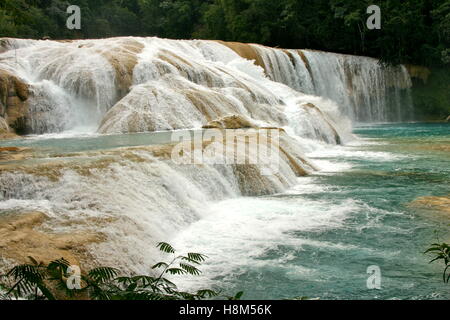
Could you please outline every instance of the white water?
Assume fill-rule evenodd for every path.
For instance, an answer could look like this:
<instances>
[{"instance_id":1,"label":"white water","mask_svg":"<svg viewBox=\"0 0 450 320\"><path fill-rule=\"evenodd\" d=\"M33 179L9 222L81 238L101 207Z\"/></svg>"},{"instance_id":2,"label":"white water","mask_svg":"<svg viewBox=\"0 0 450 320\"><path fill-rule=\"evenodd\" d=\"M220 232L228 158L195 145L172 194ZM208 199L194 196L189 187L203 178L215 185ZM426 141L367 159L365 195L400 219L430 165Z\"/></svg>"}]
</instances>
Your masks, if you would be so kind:
<instances>
[{"instance_id":1,"label":"white water","mask_svg":"<svg viewBox=\"0 0 450 320\"><path fill-rule=\"evenodd\" d=\"M193 224L171 241L182 252L196 251L207 253L208 261L202 269L203 273L200 279L194 278L179 279L186 288L215 287L214 276L222 276L221 282L226 283L245 273L249 266L261 267L266 266L282 267L283 262L289 262L289 255L273 260L260 258L269 255L270 251L275 250L281 245L291 247L295 250L301 250L303 245L311 245L319 247L339 247L338 243L316 242L296 236L293 232L306 231L318 232L338 228L342 226L347 218L358 208L358 204L350 199L341 203L332 203L325 201L313 201L306 199L299 199L247 198L240 198L220 202L210 208L210 214L205 218ZM305 269L300 270L290 270L291 274L299 273L313 275L315 269ZM314 187L314 183L309 183L301 178L298 182L306 187Z\"/></svg>"},{"instance_id":2,"label":"white water","mask_svg":"<svg viewBox=\"0 0 450 320\"><path fill-rule=\"evenodd\" d=\"M10 71L31 85L29 128L35 134L86 132L118 133L197 128L211 120L232 114L243 115L262 125L283 127L293 139L290 152L300 154L351 140L352 121L376 121L397 120L403 103L399 100L392 112L386 110L387 80L390 76L396 83L406 75L400 72L387 76L372 59L342 56L303 51L310 64L310 72L296 50L290 50L290 56L281 50L258 47L258 51L265 64L272 66L266 70L241 57L229 48L211 41L180 41L152 38L118 38L114 39L76 41L69 43L46 41L17 41L14 49L1 54L0 68ZM246 244L232 252L237 262L219 270L215 265L208 266L207 274L227 273L270 247L270 240L296 242L288 232L294 229L318 229L342 224L357 204L351 201L337 204L305 202L299 203L245 197L238 180L238 174L230 166L181 166L153 157L143 150L116 153L108 166L87 164L88 173L76 169L94 160L109 159L109 154L78 155L55 168L49 165L49 172L0 172L0 210L42 210L52 218L48 226L55 231L87 230L104 233L108 241L90 245L90 250L101 264L121 267L144 274L158 257L153 247L157 241L171 241L182 250L190 248L207 253L220 264L221 252L234 249L241 243ZM280 175L261 179L259 169L247 168L246 177L262 194L282 193L299 184L308 186L311 180L298 179L286 161L282 161ZM131 41L143 47L139 53L128 52L116 58L121 70L125 70L128 59L136 59L128 92L122 95L124 79L118 78L114 67L102 53L111 52ZM328 170L333 164L319 161L316 167ZM124 155L138 155L142 161L129 161ZM345 75L353 74L350 94ZM373 82L374 73L382 79ZM350 71L344 72L344 66L350 65ZM376 92L364 91L367 86Z\"/></svg>"},{"instance_id":3,"label":"white water","mask_svg":"<svg viewBox=\"0 0 450 320\"><path fill-rule=\"evenodd\" d=\"M101 40L87 40L64 43L48 41L33 41L17 44L18 49L3 52L0 68L8 70L30 84L28 131L39 134L69 130L81 126L94 128L100 125L100 133L117 133L189 128L199 128L207 122L229 114L241 114L270 126L286 126L289 121L285 112L288 107L302 109L302 103L309 102L312 98L268 79L261 68L242 58L230 49L214 42L206 41L178 41L153 38L116 38ZM305 112L302 118L310 127L307 132L303 129L298 134L319 138L317 134L324 126L319 116ZM128 94L121 99L125 78L123 71L132 59L136 60ZM337 116L335 111L328 122L349 132L344 116ZM317 107L327 114L331 103L319 98L313 98ZM139 53L128 51L115 54L117 50L130 44L141 47ZM333 137L326 134L322 140L333 141ZM114 66L109 62L107 53L113 56ZM114 71L116 67L120 76ZM279 51L273 50L276 56Z\"/></svg>"},{"instance_id":4,"label":"white water","mask_svg":"<svg viewBox=\"0 0 450 320\"><path fill-rule=\"evenodd\" d=\"M358 122L383 122L413 120L413 110L410 89L412 85L410 77L404 66L392 67L382 66L376 59L365 57L337 54L310 50L275 50L257 45L253 45L261 56L266 66L270 66L268 73L269 78L275 81L283 83L301 92L328 98L337 103L343 114Z\"/></svg>"}]
</instances>

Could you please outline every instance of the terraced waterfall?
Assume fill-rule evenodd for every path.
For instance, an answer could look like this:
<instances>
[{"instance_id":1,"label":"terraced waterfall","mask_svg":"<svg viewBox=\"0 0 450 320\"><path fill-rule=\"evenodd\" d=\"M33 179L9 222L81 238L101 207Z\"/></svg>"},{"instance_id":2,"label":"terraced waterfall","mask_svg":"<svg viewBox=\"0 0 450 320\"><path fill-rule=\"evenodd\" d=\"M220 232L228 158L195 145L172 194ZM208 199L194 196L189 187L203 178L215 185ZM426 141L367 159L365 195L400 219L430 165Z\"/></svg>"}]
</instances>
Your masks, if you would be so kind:
<instances>
[{"instance_id":1,"label":"terraced waterfall","mask_svg":"<svg viewBox=\"0 0 450 320\"><path fill-rule=\"evenodd\" d=\"M83 265L103 264L143 273L160 257L153 248L158 241L169 241L181 250L197 250L211 257L200 280L184 282L186 288L216 280L227 289L243 285L248 297L277 298L296 295L296 290L272 287L279 277L285 282L312 277L319 279L312 287L323 297L352 297L346 290L328 291L319 284L327 282L319 274L345 271L345 265L337 265L338 271L322 270L311 265L310 257L299 259L301 252L351 250L358 242L333 237L334 232L345 234L349 224L363 228L367 221L352 220L363 212L369 217L389 217L395 213L352 195L334 198L342 189L326 180L354 167L348 160L392 161L402 159L383 151L360 149L366 142L353 134L354 124L369 126L374 124L412 120L411 81L405 67L381 67L375 59L306 50L284 50L249 44L210 41L128 37L96 40L50 41L0 39L0 133L9 137L19 134L24 136L0 142L0 216L4 220L0 242L0 269L31 255L43 260L64 256L72 262ZM198 139L205 127L231 130L244 129L258 135L264 130L278 130L280 143L270 140L265 143L277 151L279 171L268 176L261 165L224 163L178 164L173 161L174 133ZM367 249L376 257L393 254L390 249L370 250L360 243L362 251ZM211 144L201 143L194 148L205 153ZM263 287L252 287L248 283L260 283Z\"/></svg>"}]
</instances>

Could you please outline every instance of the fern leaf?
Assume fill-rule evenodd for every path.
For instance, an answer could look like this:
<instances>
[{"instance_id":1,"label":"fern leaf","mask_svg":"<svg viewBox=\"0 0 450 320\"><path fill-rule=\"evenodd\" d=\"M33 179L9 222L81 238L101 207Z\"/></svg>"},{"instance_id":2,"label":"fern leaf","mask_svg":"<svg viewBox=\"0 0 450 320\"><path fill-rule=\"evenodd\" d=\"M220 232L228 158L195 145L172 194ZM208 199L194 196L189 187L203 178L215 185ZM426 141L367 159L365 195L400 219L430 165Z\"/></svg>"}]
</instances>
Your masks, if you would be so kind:
<instances>
[{"instance_id":1,"label":"fern leaf","mask_svg":"<svg viewBox=\"0 0 450 320\"><path fill-rule=\"evenodd\" d=\"M175 249L169 244L165 242L161 242L157 244L157 246L160 250L161 251L167 253L175 253Z\"/></svg>"},{"instance_id":2,"label":"fern leaf","mask_svg":"<svg viewBox=\"0 0 450 320\"><path fill-rule=\"evenodd\" d=\"M166 272L173 275L179 275L186 274L186 271L184 269L176 268L169 268L171 269L167 269Z\"/></svg>"},{"instance_id":3,"label":"fern leaf","mask_svg":"<svg viewBox=\"0 0 450 320\"><path fill-rule=\"evenodd\" d=\"M109 281L113 279L118 275L119 271L119 270L114 268L108 267L99 267L91 270L90 270L88 274L90 278L97 282L102 283Z\"/></svg>"},{"instance_id":4,"label":"fern leaf","mask_svg":"<svg viewBox=\"0 0 450 320\"><path fill-rule=\"evenodd\" d=\"M152 269L163 268L167 268L168 266L168 264L164 262L160 262L152 266Z\"/></svg>"}]
</instances>

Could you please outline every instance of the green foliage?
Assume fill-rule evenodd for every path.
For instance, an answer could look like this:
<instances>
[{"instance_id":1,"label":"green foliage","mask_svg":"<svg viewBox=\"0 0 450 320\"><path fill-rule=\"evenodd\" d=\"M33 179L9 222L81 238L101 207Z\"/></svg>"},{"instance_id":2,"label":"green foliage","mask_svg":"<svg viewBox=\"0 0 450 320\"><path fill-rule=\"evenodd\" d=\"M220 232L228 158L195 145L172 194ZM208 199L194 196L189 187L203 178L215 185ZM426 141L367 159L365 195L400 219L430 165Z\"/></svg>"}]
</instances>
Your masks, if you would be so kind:
<instances>
[{"instance_id":1,"label":"green foliage","mask_svg":"<svg viewBox=\"0 0 450 320\"><path fill-rule=\"evenodd\" d=\"M206 5L207 1L197 0L139 0L138 3L142 17L142 26L146 33L150 35L157 35L161 37L178 38L190 38L194 31L200 18L203 6Z\"/></svg>"},{"instance_id":2,"label":"green foliage","mask_svg":"<svg viewBox=\"0 0 450 320\"><path fill-rule=\"evenodd\" d=\"M262 43L267 45L294 48L308 48L378 57L387 63L411 63L429 65L440 65L442 54L449 45L449 25L450 21L448 0L418 0L396 1L384 0L375 2L368 0L314 0L282 0L278 1L262 0L215 0L206 10L203 16L202 24L206 25L200 35L204 38L219 38L225 40ZM375 3L381 7L382 21L381 30L368 30L366 26L367 15L366 8Z\"/></svg>"},{"instance_id":3,"label":"green foliage","mask_svg":"<svg viewBox=\"0 0 450 320\"><path fill-rule=\"evenodd\" d=\"M414 85L412 89L412 95L415 107L418 117L427 120L439 119L444 120L450 115L450 66L439 68L433 68L426 84L425 84L420 80L414 80Z\"/></svg>"},{"instance_id":4,"label":"green foliage","mask_svg":"<svg viewBox=\"0 0 450 320\"><path fill-rule=\"evenodd\" d=\"M109 267L97 267L80 276L80 283L82 287L78 289L69 289L66 280L71 276L69 262L63 259L55 260L46 265L39 263L30 256L31 264L16 266L4 275L0 276L0 290L6 293L0 295L1 299L20 299L42 300L71 299L79 296L95 300L200 300L218 296L219 292L209 289L202 289L193 293L181 291L177 288L176 284L167 278L168 275L198 275L202 272L198 268L207 256L197 253L189 253L185 255L176 255L176 251L170 244L162 242L157 245L161 252L172 255L170 262L160 262L151 267L156 274L150 275L120 275L120 270ZM241 291L231 299L238 300L242 295Z\"/></svg>"},{"instance_id":5,"label":"green foliage","mask_svg":"<svg viewBox=\"0 0 450 320\"><path fill-rule=\"evenodd\" d=\"M228 296L228 300L234 301L239 300L240 300L243 295L243 292L242 291L238 292L235 296L229 297Z\"/></svg>"},{"instance_id":6,"label":"green foliage","mask_svg":"<svg viewBox=\"0 0 450 320\"><path fill-rule=\"evenodd\" d=\"M164 0L70 0L1 0L0 5L0 37L41 38L48 36L54 39L95 38L118 36L154 36L185 39L196 38L259 43L275 47L294 48L305 48L376 57L381 59L383 64L415 64L427 66L434 69L429 82L426 86L419 83L412 91L417 110L424 119L446 118L450 113L450 104L448 71L450 66L450 2L446 0L406 0L402 1L382 0L374 2L370 0ZM66 11L69 3L81 7L81 30L68 30L65 25L68 15ZM381 9L381 30L369 30L366 26L366 21L369 16L366 12L367 6L377 4Z\"/></svg>"},{"instance_id":7,"label":"green foliage","mask_svg":"<svg viewBox=\"0 0 450 320\"><path fill-rule=\"evenodd\" d=\"M21 298L38 300L41 299L55 300L55 297L48 288L45 282L48 279L60 280L58 274L62 265L64 265L66 261L62 259L54 261L47 266L41 263L39 263L30 256L31 264L27 264L16 266L10 270L7 274L2 276L2 278L6 278L12 280L13 284L9 288L6 283L2 283L2 287L6 292L6 296L12 296L16 298Z\"/></svg>"},{"instance_id":8,"label":"green foliage","mask_svg":"<svg viewBox=\"0 0 450 320\"><path fill-rule=\"evenodd\" d=\"M57 39L62 38L94 38L131 35L138 36L156 36L174 38L200 38L259 43L266 45L293 48L306 48L379 57L386 63L411 63L429 66L439 66L450 63L450 2L446 0L406 0L402 1L382 0L374 2L370 0L209 0L73 0L69 3L80 6L82 15L82 30L69 30L64 26L68 15L66 11L69 1L63 0L3 0L0 4L0 36L40 38L47 36ZM382 30L368 30L366 26L367 15L366 8L374 3L381 7Z\"/></svg>"},{"instance_id":9,"label":"green foliage","mask_svg":"<svg viewBox=\"0 0 450 320\"><path fill-rule=\"evenodd\" d=\"M173 247L169 244L164 242L161 242L157 244L157 248L158 248L162 251L168 253L175 253L175 251Z\"/></svg>"},{"instance_id":10,"label":"green foliage","mask_svg":"<svg viewBox=\"0 0 450 320\"><path fill-rule=\"evenodd\" d=\"M14 21L14 19L9 12L3 9L0 9L0 32L11 37L16 37L17 35L17 29L18 29Z\"/></svg>"},{"instance_id":11,"label":"green foliage","mask_svg":"<svg viewBox=\"0 0 450 320\"><path fill-rule=\"evenodd\" d=\"M450 272L447 273L450 267L450 246L446 243L434 243L424 252L426 253L430 253L434 256L430 262L431 263L437 261L441 261L444 263L443 280L445 283L449 283L450 277Z\"/></svg>"}]
</instances>

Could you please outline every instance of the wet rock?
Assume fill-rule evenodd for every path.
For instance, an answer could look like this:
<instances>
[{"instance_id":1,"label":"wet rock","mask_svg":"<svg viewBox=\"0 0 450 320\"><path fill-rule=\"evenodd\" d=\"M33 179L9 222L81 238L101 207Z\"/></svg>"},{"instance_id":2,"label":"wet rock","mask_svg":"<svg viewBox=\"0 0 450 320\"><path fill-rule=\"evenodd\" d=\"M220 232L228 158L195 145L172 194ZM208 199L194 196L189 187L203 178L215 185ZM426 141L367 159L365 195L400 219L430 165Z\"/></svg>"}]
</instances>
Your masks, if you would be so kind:
<instances>
[{"instance_id":1,"label":"wet rock","mask_svg":"<svg viewBox=\"0 0 450 320\"><path fill-rule=\"evenodd\" d=\"M9 127L6 121L3 117L0 117L0 134L5 134L10 132Z\"/></svg>"},{"instance_id":2,"label":"wet rock","mask_svg":"<svg viewBox=\"0 0 450 320\"><path fill-rule=\"evenodd\" d=\"M298 105L308 111L312 111L315 112L320 115L325 124L326 124L333 133L334 138L333 140L335 141L329 141L329 140L326 136L322 134L322 139L327 142L330 143L342 144L342 140L338 132L333 124L317 106L311 103L301 103L303 104Z\"/></svg>"},{"instance_id":3,"label":"wet rock","mask_svg":"<svg viewBox=\"0 0 450 320\"><path fill-rule=\"evenodd\" d=\"M9 127L13 129L17 132L22 132L26 131L26 120L28 116L28 108L27 101L29 97L29 85L17 77L6 70L0 70L0 117L4 118Z\"/></svg>"},{"instance_id":4,"label":"wet rock","mask_svg":"<svg viewBox=\"0 0 450 320\"><path fill-rule=\"evenodd\" d=\"M206 129L232 129L251 128L255 128L259 127L248 118L244 116L240 115L229 115L231 116L226 116L222 118L208 122L208 124L204 125L203 128Z\"/></svg>"},{"instance_id":5,"label":"wet rock","mask_svg":"<svg viewBox=\"0 0 450 320\"><path fill-rule=\"evenodd\" d=\"M0 54L5 52L9 50L13 47L12 40L13 39L5 38L1 38L0 41Z\"/></svg>"},{"instance_id":6,"label":"wet rock","mask_svg":"<svg viewBox=\"0 0 450 320\"><path fill-rule=\"evenodd\" d=\"M12 260L16 263L29 263L28 257L32 257L39 262L48 263L53 260L63 258L73 264L80 265L80 263L89 260L85 245L101 241L101 236L89 233L57 233L45 232L41 230L44 223L49 220L48 216L41 212L12 212L0 215L0 249L3 257Z\"/></svg>"},{"instance_id":7,"label":"wet rock","mask_svg":"<svg viewBox=\"0 0 450 320\"><path fill-rule=\"evenodd\" d=\"M267 74L267 71L270 66L266 66L263 59L258 53L256 49L249 44L245 43L234 42L216 41L219 43L227 47L232 50L240 56L248 60L252 60L256 63L255 64L263 68L266 72Z\"/></svg>"},{"instance_id":8,"label":"wet rock","mask_svg":"<svg viewBox=\"0 0 450 320\"><path fill-rule=\"evenodd\" d=\"M105 57L114 68L116 75L115 80L119 95L119 97L124 97L128 92L133 83L133 74L134 68L138 62L138 58L137 55L141 52L144 47L143 44L136 40L132 39L118 39L118 44L109 50L100 52L101 55ZM81 44L79 48L84 47Z\"/></svg>"},{"instance_id":9,"label":"wet rock","mask_svg":"<svg viewBox=\"0 0 450 320\"><path fill-rule=\"evenodd\" d=\"M233 171L236 177L239 187L241 194L245 196L257 196L268 195L276 193L281 191L269 178L269 177L262 174L260 169L257 165L243 164L237 164L233 166Z\"/></svg>"},{"instance_id":10,"label":"wet rock","mask_svg":"<svg viewBox=\"0 0 450 320\"><path fill-rule=\"evenodd\" d=\"M0 147L0 162L3 161L13 161L22 160L31 157L31 149L27 148L16 147L10 146L12 147Z\"/></svg>"},{"instance_id":11,"label":"wet rock","mask_svg":"<svg viewBox=\"0 0 450 320\"><path fill-rule=\"evenodd\" d=\"M428 196L426 197L422 197L418 198L411 203L410 205L414 207L431 210L434 210L448 214L450 214L450 196Z\"/></svg>"},{"instance_id":12,"label":"wet rock","mask_svg":"<svg viewBox=\"0 0 450 320\"><path fill-rule=\"evenodd\" d=\"M0 140L17 138L18 136L10 129L8 124L6 120L2 117L0 117Z\"/></svg>"}]
</instances>

